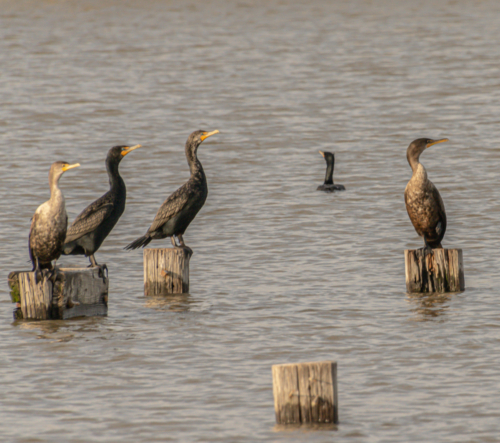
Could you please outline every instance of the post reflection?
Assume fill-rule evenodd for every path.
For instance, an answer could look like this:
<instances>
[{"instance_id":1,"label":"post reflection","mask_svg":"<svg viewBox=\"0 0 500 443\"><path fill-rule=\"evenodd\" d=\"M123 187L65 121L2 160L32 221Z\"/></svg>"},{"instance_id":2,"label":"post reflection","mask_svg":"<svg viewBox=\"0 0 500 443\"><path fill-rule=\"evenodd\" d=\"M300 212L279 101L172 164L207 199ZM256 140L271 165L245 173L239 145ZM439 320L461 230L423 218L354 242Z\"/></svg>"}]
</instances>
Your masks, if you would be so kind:
<instances>
[{"instance_id":1,"label":"post reflection","mask_svg":"<svg viewBox=\"0 0 500 443\"><path fill-rule=\"evenodd\" d=\"M70 341L76 337L83 336L87 336L91 333L98 333L102 324L106 321L106 317L99 316L97 317L80 317L67 320L16 320L11 324L23 331L32 332L37 335L37 339L49 340L55 342L66 342Z\"/></svg>"},{"instance_id":2,"label":"post reflection","mask_svg":"<svg viewBox=\"0 0 500 443\"><path fill-rule=\"evenodd\" d=\"M275 432L298 432L304 433L322 431L338 431L338 426L332 423L303 423L301 424L278 424L274 425L273 430Z\"/></svg>"},{"instance_id":3,"label":"post reflection","mask_svg":"<svg viewBox=\"0 0 500 443\"><path fill-rule=\"evenodd\" d=\"M158 310L167 310L175 312L188 312L192 303L196 302L191 297L189 293L176 294L166 293L161 293L153 296L146 297L146 301L145 306L151 308Z\"/></svg>"},{"instance_id":4,"label":"post reflection","mask_svg":"<svg viewBox=\"0 0 500 443\"><path fill-rule=\"evenodd\" d=\"M415 294L407 293L407 297L410 304L410 310L417 315L417 321L426 321L435 319L446 314L450 306L449 303L454 293L445 293Z\"/></svg>"}]
</instances>

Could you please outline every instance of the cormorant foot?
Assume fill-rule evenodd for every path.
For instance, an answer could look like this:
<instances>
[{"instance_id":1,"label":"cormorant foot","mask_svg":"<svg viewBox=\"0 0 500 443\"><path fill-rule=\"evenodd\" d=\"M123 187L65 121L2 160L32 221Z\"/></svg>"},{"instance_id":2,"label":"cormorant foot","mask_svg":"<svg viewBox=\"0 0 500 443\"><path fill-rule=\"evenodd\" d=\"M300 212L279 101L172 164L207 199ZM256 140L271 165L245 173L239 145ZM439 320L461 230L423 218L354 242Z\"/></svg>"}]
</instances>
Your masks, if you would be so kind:
<instances>
[{"instance_id":1,"label":"cormorant foot","mask_svg":"<svg viewBox=\"0 0 500 443\"><path fill-rule=\"evenodd\" d=\"M99 277L103 279L104 282L108 277L108 268L106 264L101 264L103 265L98 265L99 269Z\"/></svg>"},{"instance_id":2,"label":"cormorant foot","mask_svg":"<svg viewBox=\"0 0 500 443\"><path fill-rule=\"evenodd\" d=\"M190 255L194 254L193 253L193 250L191 248L184 244L181 245L176 247L181 248L187 250Z\"/></svg>"},{"instance_id":3,"label":"cormorant foot","mask_svg":"<svg viewBox=\"0 0 500 443\"><path fill-rule=\"evenodd\" d=\"M35 284L37 284L41 281L42 277L42 273L40 269L36 268L38 269L33 270L35 271Z\"/></svg>"},{"instance_id":4,"label":"cormorant foot","mask_svg":"<svg viewBox=\"0 0 500 443\"><path fill-rule=\"evenodd\" d=\"M429 254L431 253L433 249L428 245L425 246L419 249L422 250L425 254Z\"/></svg>"},{"instance_id":5,"label":"cormorant foot","mask_svg":"<svg viewBox=\"0 0 500 443\"><path fill-rule=\"evenodd\" d=\"M58 272L54 266L54 269L50 270L47 278L51 281L54 286L57 280Z\"/></svg>"},{"instance_id":6,"label":"cormorant foot","mask_svg":"<svg viewBox=\"0 0 500 443\"><path fill-rule=\"evenodd\" d=\"M46 268L41 271L42 280L41 278L42 283L43 283L51 278L53 274L53 270L50 270Z\"/></svg>"}]
</instances>

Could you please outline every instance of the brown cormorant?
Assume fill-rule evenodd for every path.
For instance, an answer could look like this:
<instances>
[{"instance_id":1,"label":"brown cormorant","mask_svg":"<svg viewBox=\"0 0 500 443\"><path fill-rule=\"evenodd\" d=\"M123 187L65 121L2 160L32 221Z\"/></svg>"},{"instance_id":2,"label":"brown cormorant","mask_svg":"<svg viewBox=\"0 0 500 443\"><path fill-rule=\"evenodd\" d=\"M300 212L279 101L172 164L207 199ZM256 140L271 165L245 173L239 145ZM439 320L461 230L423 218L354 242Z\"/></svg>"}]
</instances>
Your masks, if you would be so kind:
<instances>
[{"instance_id":1,"label":"brown cormorant","mask_svg":"<svg viewBox=\"0 0 500 443\"><path fill-rule=\"evenodd\" d=\"M171 237L172 244L176 247L183 247L188 249L183 240L183 235L187 228L204 204L208 194L208 190L206 178L203 168L197 156L197 150L200 144L207 138L220 132L216 130L209 132L199 130L192 133L188 138L185 147L185 153L190 169L190 178L186 183L167 198L158 211L151 225L145 235L137 239L128 245L125 249L135 249L139 247L144 247L154 239L162 239L167 237ZM180 242L178 246L175 240L176 236Z\"/></svg>"},{"instance_id":2,"label":"brown cormorant","mask_svg":"<svg viewBox=\"0 0 500 443\"><path fill-rule=\"evenodd\" d=\"M52 261L58 259L61 255L67 228L67 216L65 206L65 200L63 194L58 185L59 179L65 171L80 166L78 163L71 165L63 161L60 161L52 163L49 174L50 199L38 207L32 219L29 237L29 253L33 266L36 282L40 281L41 269L53 269Z\"/></svg>"},{"instance_id":3,"label":"brown cormorant","mask_svg":"<svg viewBox=\"0 0 500 443\"><path fill-rule=\"evenodd\" d=\"M107 157L105 162L110 184L110 190L98 199L85 208L76 218L70 227L67 232L63 250L63 254L68 255L84 255L88 257L92 266L99 266L95 259L94 255L118 221L124 211L126 202L126 187L124 181L119 173L119 164L126 155L137 148L142 146L140 145L130 147L126 146L115 146L108 151Z\"/></svg>"},{"instance_id":4,"label":"brown cormorant","mask_svg":"<svg viewBox=\"0 0 500 443\"><path fill-rule=\"evenodd\" d=\"M338 191L345 190L345 187L342 185L335 185L333 181L333 176L335 161L334 153L328 152L318 151L324 158L327 164L327 167L325 176L325 180L323 185L318 186L317 190L321 190L327 192L332 192L338 190Z\"/></svg>"},{"instance_id":5,"label":"brown cormorant","mask_svg":"<svg viewBox=\"0 0 500 443\"><path fill-rule=\"evenodd\" d=\"M419 162L419 158L422 152L427 148L436 144L448 141L446 138L438 140L424 138L412 141L407 150L407 159L413 171L412 177L408 183L405 190L405 198L406 208L411 221L418 235L422 236L425 244L425 248L442 248L441 242L444 236L447 226L447 222L444 204L438 191L434 185L428 178L427 173L423 165Z\"/></svg>"}]
</instances>

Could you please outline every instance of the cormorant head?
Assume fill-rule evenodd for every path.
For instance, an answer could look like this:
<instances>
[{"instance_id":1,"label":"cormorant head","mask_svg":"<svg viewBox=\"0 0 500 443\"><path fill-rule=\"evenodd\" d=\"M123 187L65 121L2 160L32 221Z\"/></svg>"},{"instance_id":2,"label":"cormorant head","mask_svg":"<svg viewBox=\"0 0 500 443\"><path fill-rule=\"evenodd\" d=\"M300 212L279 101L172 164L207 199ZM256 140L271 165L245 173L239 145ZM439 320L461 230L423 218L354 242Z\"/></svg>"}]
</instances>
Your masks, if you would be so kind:
<instances>
[{"instance_id":1,"label":"cormorant head","mask_svg":"<svg viewBox=\"0 0 500 443\"><path fill-rule=\"evenodd\" d=\"M319 152L323 157L325 160L327 164L334 163L335 160L334 153L329 152L325 151L319 151Z\"/></svg>"},{"instance_id":2,"label":"cormorant head","mask_svg":"<svg viewBox=\"0 0 500 443\"><path fill-rule=\"evenodd\" d=\"M421 138L415 140L411 142L407 150L407 157L408 161L412 166L412 161L418 161L421 154L424 150L436 144L448 141L448 138L434 140L434 139L425 138Z\"/></svg>"},{"instance_id":3,"label":"cormorant head","mask_svg":"<svg viewBox=\"0 0 500 443\"><path fill-rule=\"evenodd\" d=\"M417 159L424 150L436 144L448 141L448 138L434 140L434 139L425 138L421 138L413 141L409 146L407 150L408 155L415 156L416 154Z\"/></svg>"},{"instance_id":4,"label":"cormorant head","mask_svg":"<svg viewBox=\"0 0 500 443\"><path fill-rule=\"evenodd\" d=\"M207 138L215 134L219 133L218 129L211 132L204 131L202 130L198 130L191 133L185 145L195 149Z\"/></svg>"},{"instance_id":5,"label":"cormorant head","mask_svg":"<svg viewBox=\"0 0 500 443\"><path fill-rule=\"evenodd\" d=\"M116 146L112 148L108 151L107 157L107 161L111 161L115 163L119 163L123 158L125 156L132 151L136 149L141 147L141 145L130 146L124 145L119 145L121 146Z\"/></svg>"},{"instance_id":6,"label":"cormorant head","mask_svg":"<svg viewBox=\"0 0 500 443\"><path fill-rule=\"evenodd\" d=\"M80 166L80 164L79 163L73 164L69 164L68 162L62 161L57 161L52 164L50 169L49 176L49 180L52 178L59 179L62 174L66 171Z\"/></svg>"}]
</instances>

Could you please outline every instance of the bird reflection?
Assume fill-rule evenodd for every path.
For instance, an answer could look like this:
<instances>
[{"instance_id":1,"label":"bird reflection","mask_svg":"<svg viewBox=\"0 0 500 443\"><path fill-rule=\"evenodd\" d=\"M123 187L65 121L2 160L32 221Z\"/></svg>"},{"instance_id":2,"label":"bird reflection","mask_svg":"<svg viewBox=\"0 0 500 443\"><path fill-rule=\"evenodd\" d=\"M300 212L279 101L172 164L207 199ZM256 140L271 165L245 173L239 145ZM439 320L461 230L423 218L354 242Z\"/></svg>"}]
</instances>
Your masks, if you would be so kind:
<instances>
[{"instance_id":1,"label":"bird reflection","mask_svg":"<svg viewBox=\"0 0 500 443\"><path fill-rule=\"evenodd\" d=\"M158 310L167 310L175 312L189 312L191 304L195 302L191 297L189 293L176 294L166 293L161 293L153 296L148 296L146 299L146 307L151 308Z\"/></svg>"},{"instance_id":2,"label":"bird reflection","mask_svg":"<svg viewBox=\"0 0 500 443\"><path fill-rule=\"evenodd\" d=\"M451 300L452 293L441 294L437 293L425 294L412 294L408 293L407 295L411 306L411 311L418 315L417 321L425 321L432 320L445 314L449 308L448 302Z\"/></svg>"},{"instance_id":3,"label":"bird reflection","mask_svg":"<svg viewBox=\"0 0 500 443\"><path fill-rule=\"evenodd\" d=\"M87 334L99 332L99 329L106 317L97 316L99 317L86 317L74 318L67 320L46 320L42 321L20 320L15 320L12 325L19 328L24 331L30 331L37 335L38 339L48 340L52 342L69 342L75 338L89 336Z\"/></svg>"}]
</instances>

